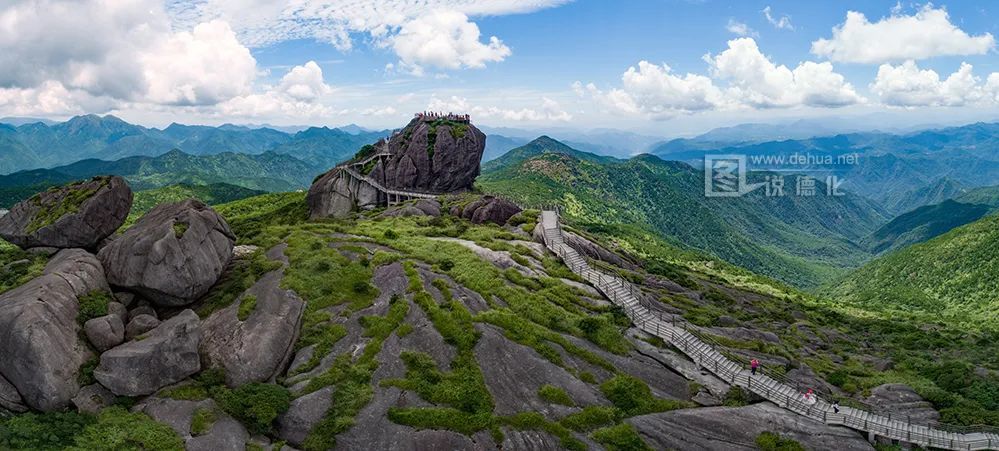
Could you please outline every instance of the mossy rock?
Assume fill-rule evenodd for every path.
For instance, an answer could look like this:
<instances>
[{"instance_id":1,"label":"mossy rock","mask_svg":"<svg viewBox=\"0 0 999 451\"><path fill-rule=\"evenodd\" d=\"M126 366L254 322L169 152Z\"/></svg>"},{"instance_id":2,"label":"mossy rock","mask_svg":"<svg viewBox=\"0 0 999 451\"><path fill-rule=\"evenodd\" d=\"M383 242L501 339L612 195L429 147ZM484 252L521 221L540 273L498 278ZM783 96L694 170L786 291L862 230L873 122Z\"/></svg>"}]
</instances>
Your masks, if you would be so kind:
<instances>
[{"instance_id":1,"label":"mossy rock","mask_svg":"<svg viewBox=\"0 0 999 451\"><path fill-rule=\"evenodd\" d=\"M102 240L116 231L126 220L132 205L133 194L125 180L116 176L99 176L85 181L80 181L59 187L53 187L15 205L8 214L0 218L0 236L22 248L41 247L72 248L94 248Z\"/></svg>"}]
</instances>

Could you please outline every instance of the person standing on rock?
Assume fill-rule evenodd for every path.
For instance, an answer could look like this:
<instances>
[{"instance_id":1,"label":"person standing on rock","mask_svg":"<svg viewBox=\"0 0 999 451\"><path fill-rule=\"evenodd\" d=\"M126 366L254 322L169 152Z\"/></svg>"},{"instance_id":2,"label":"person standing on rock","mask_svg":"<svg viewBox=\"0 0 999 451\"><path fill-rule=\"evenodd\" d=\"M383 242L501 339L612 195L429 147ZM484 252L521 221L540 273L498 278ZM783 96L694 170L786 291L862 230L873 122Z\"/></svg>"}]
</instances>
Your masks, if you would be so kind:
<instances>
[{"instance_id":1,"label":"person standing on rock","mask_svg":"<svg viewBox=\"0 0 999 451\"><path fill-rule=\"evenodd\" d=\"M754 377L755 376L759 366L759 362L756 358L752 359L750 363L751 369L751 373Z\"/></svg>"}]
</instances>

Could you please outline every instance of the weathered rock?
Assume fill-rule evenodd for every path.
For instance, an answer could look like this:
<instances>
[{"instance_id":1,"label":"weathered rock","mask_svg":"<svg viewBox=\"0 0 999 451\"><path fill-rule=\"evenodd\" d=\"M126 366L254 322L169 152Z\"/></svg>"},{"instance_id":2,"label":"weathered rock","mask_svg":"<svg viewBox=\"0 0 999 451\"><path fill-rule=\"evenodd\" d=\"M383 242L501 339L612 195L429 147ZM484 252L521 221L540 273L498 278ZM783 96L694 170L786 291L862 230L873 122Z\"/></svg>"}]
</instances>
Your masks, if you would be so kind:
<instances>
[{"instance_id":1,"label":"weathered rock","mask_svg":"<svg viewBox=\"0 0 999 451\"><path fill-rule=\"evenodd\" d=\"M163 387L178 382L200 370L198 347L200 340L199 318L192 310L187 310L164 322L148 333L146 338L130 342L110 350L101 355L100 364L93 373L97 380L117 395L128 396L148 395Z\"/></svg>"},{"instance_id":2,"label":"weathered rock","mask_svg":"<svg viewBox=\"0 0 999 451\"><path fill-rule=\"evenodd\" d=\"M208 433L204 435L190 438L185 442L185 447L187 451L216 451L231 450L236 451L246 449L246 443L250 439L250 435L242 424L230 416L225 415L215 421Z\"/></svg>"},{"instance_id":3,"label":"weathered rock","mask_svg":"<svg viewBox=\"0 0 999 451\"><path fill-rule=\"evenodd\" d=\"M17 288L0 295L0 357L0 374L17 389L26 405L45 412L65 408L79 389L78 368L92 355L79 338L80 328L76 321L79 308L78 297L93 291L109 291L100 262L91 254L79 249L68 249L59 252L47 265L42 275Z\"/></svg>"},{"instance_id":4,"label":"weathered rock","mask_svg":"<svg viewBox=\"0 0 999 451\"><path fill-rule=\"evenodd\" d=\"M784 410L769 403L760 403L744 407L712 407L679 410L630 418L624 421L633 425L644 441L654 449L715 450L757 450L756 439L762 432L774 432L799 442L807 449L823 450L827 449L846 450L873 450L872 446L859 433L843 427L830 426Z\"/></svg>"},{"instance_id":5,"label":"weathered rock","mask_svg":"<svg viewBox=\"0 0 999 451\"><path fill-rule=\"evenodd\" d=\"M144 413L156 421L167 425L184 440L186 450L225 451L240 451L247 449L246 444L250 439L250 435L240 423L220 410L213 400L193 401L151 397L142 401L134 407L132 411ZM210 410L215 412L217 418L205 434L197 436L193 435L191 429L193 417L200 410Z\"/></svg>"},{"instance_id":6,"label":"weathered rock","mask_svg":"<svg viewBox=\"0 0 999 451\"><path fill-rule=\"evenodd\" d=\"M572 232L564 231L566 243L585 256L596 260L600 260L625 269L633 270L638 269L637 265L623 258L615 252L610 251L595 243L583 237ZM539 222L538 227L542 227Z\"/></svg>"},{"instance_id":7,"label":"weathered rock","mask_svg":"<svg viewBox=\"0 0 999 451\"><path fill-rule=\"evenodd\" d=\"M114 295L115 299L122 305L128 308L132 307L136 299L135 293L123 292L115 292Z\"/></svg>"},{"instance_id":8,"label":"weathered rock","mask_svg":"<svg viewBox=\"0 0 999 451\"><path fill-rule=\"evenodd\" d=\"M159 320L152 316L145 314L141 314L134 317L128 324L125 330L125 338L131 340L156 328L162 323Z\"/></svg>"},{"instance_id":9,"label":"weathered rock","mask_svg":"<svg viewBox=\"0 0 999 451\"><path fill-rule=\"evenodd\" d=\"M440 194L470 190L479 172L479 164L485 145L486 136L471 124L441 121L435 122L415 118L402 130L368 148L368 154L360 156L359 161L377 153L388 152L390 156L372 161L372 165L366 175L363 167L354 167L353 171L370 178L387 188ZM316 179L310 189L307 198L311 218L341 217L358 208L368 208L384 203L384 198L379 199L379 193L368 184L348 175L339 168L335 168Z\"/></svg>"},{"instance_id":10,"label":"weathered rock","mask_svg":"<svg viewBox=\"0 0 999 451\"><path fill-rule=\"evenodd\" d=\"M111 314L89 320L84 324L84 330L87 337L90 342L99 352L103 352L120 344L125 340L125 328L119 316L114 314Z\"/></svg>"},{"instance_id":11,"label":"weathered rock","mask_svg":"<svg viewBox=\"0 0 999 451\"><path fill-rule=\"evenodd\" d=\"M224 368L227 382L231 386L237 386L252 382L272 381L281 374L291 359L303 316L305 303L295 292L281 287L283 268L266 273L236 301L228 307L213 313L202 325L202 340L200 348L206 366L215 366ZM238 316L242 299L251 296L256 299L254 309L243 321Z\"/></svg>"},{"instance_id":12,"label":"weathered rock","mask_svg":"<svg viewBox=\"0 0 999 451\"><path fill-rule=\"evenodd\" d=\"M490 222L501 225L505 224L511 217L522 211L517 205L508 200L487 195L478 200L472 202L464 207L461 211L461 217L469 220L474 223L479 224Z\"/></svg>"},{"instance_id":13,"label":"weathered rock","mask_svg":"<svg viewBox=\"0 0 999 451\"><path fill-rule=\"evenodd\" d=\"M279 438L297 446L301 446L314 426L319 423L332 405L334 388L329 386L295 399L288 410L277 418L276 423Z\"/></svg>"},{"instance_id":14,"label":"weathered rock","mask_svg":"<svg viewBox=\"0 0 999 451\"><path fill-rule=\"evenodd\" d=\"M437 217L441 215L441 207L440 202L435 199L419 199L414 203L414 207L422 211L427 215Z\"/></svg>"},{"instance_id":15,"label":"weathered rock","mask_svg":"<svg viewBox=\"0 0 999 451\"><path fill-rule=\"evenodd\" d=\"M86 413L94 414L104 408L113 404L115 400L115 395L99 384L92 384L82 388L72 400L73 404L77 407L78 411Z\"/></svg>"},{"instance_id":16,"label":"weathered rock","mask_svg":"<svg viewBox=\"0 0 999 451\"><path fill-rule=\"evenodd\" d=\"M225 220L209 207L197 200L190 199L181 202L160 205L145 215L118 239L101 250L98 255L107 272L109 283L140 294L158 304L166 306L184 306L204 295L218 279L231 258L235 238Z\"/></svg>"},{"instance_id":17,"label":"weathered rock","mask_svg":"<svg viewBox=\"0 0 999 451\"><path fill-rule=\"evenodd\" d=\"M148 305L140 305L130 310L128 316L129 322L130 322L140 315L144 315L149 316L155 319L159 319L155 309Z\"/></svg>"},{"instance_id":18,"label":"weathered rock","mask_svg":"<svg viewBox=\"0 0 999 451\"><path fill-rule=\"evenodd\" d=\"M870 396L863 401L875 407L877 413L884 415L889 415L893 418L901 418L916 424L936 424L939 420L940 414L923 398L910 387L903 384L885 384L872 388Z\"/></svg>"},{"instance_id":19,"label":"weathered rock","mask_svg":"<svg viewBox=\"0 0 999 451\"><path fill-rule=\"evenodd\" d=\"M123 325L128 323L129 316L127 308L123 305L117 302L108 302L108 314L112 315L117 316Z\"/></svg>"},{"instance_id":20,"label":"weathered rock","mask_svg":"<svg viewBox=\"0 0 999 451\"><path fill-rule=\"evenodd\" d=\"M102 240L116 231L124 222L131 208L133 194L125 180L116 176L102 176L42 192L15 205L9 213L0 218L0 235L6 240L23 248L40 247L73 248L93 248Z\"/></svg>"},{"instance_id":21,"label":"weathered rock","mask_svg":"<svg viewBox=\"0 0 999 451\"><path fill-rule=\"evenodd\" d=\"M553 419L561 417L573 412L574 408L552 403L542 399L537 394L542 385L554 385L563 389L578 405L606 405L610 403L593 386L581 381L569 372L546 359L529 347L507 340L503 335L502 331L491 325L475 325L482 334L475 347L475 356L481 367L487 387L496 403L495 410L496 415L510 415L526 410L538 412Z\"/></svg>"},{"instance_id":22,"label":"weathered rock","mask_svg":"<svg viewBox=\"0 0 999 451\"><path fill-rule=\"evenodd\" d=\"M13 412L20 413L28 410L27 406L25 406L21 397L16 388L0 374L0 409L6 409Z\"/></svg>"}]
</instances>

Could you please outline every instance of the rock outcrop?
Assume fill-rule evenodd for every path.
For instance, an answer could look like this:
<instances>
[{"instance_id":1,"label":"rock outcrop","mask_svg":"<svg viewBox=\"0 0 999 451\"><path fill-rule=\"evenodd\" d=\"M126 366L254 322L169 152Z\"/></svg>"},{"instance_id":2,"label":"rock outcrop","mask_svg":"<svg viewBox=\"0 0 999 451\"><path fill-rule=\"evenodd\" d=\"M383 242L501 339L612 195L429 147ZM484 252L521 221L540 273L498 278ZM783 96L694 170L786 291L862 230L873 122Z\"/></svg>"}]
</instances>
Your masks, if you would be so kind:
<instances>
[{"instance_id":1,"label":"rock outcrop","mask_svg":"<svg viewBox=\"0 0 999 451\"><path fill-rule=\"evenodd\" d=\"M893 418L902 418L912 423L919 424L935 424L939 421L940 415L929 402L923 398L912 388L904 384L885 384L872 388L870 396L864 399L865 403L876 407L879 414L889 415Z\"/></svg>"},{"instance_id":2,"label":"rock outcrop","mask_svg":"<svg viewBox=\"0 0 999 451\"><path fill-rule=\"evenodd\" d=\"M487 195L478 200L472 202L462 208L452 211L453 215L462 217L476 224L483 224L489 222L501 225L505 224L513 216L522 211L520 207L508 200Z\"/></svg>"},{"instance_id":3,"label":"rock outcrop","mask_svg":"<svg viewBox=\"0 0 999 451\"><path fill-rule=\"evenodd\" d=\"M239 386L247 383L271 381L282 373L290 360L300 328L305 306L305 302L292 291L281 288L283 268L267 273L230 306L214 313L203 322L202 342L200 348L207 366L217 366L224 369L227 383L231 386ZM254 299L253 309L242 321L239 316L242 302L250 296ZM283 259L283 245L271 250L270 255Z\"/></svg>"},{"instance_id":4,"label":"rock outcrop","mask_svg":"<svg viewBox=\"0 0 999 451\"><path fill-rule=\"evenodd\" d=\"M359 163L378 153L389 153L387 157L370 160L369 164L353 166L353 170L359 174L370 178L386 188L440 194L470 190L479 172L479 165L485 146L486 135L469 123L445 120L425 120L421 118L415 118L401 130L371 146L365 146L353 161ZM343 217L358 208L374 208L384 201L376 190L367 184L352 177L340 168L335 168L316 179L309 191L307 199L312 218L333 217Z\"/></svg>"},{"instance_id":5,"label":"rock outcrop","mask_svg":"<svg viewBox=\"0 0 999 451\"><path fill-rule=\"evenodd\" d=\"M754 440L763 432L774 432L799 442L807 449L874 450L860 433L843 427L830 426L784 410L769 403L761 403L743 407L713 407L694 409L685 409L630 418L624 421L633 425L644 441L654 449L715 450L721 449L750 451L759 449Z\"/></svg>"},{"instance_id":6,"label":"rock outcrop","mask_svg":"<svg viewBox=\"0 0 999 451\"><path fill-rule=\"evenodd\" d=\"M80 327L77 322L79 307L78 297L94 291L109 291L101 265L93 255L79 249L65 249L56 254L46 267L42 275L0 296L0 375L16 388L25 405L38 410L49 411L65 408L80 389L78 381L79 367L92 355L80 338Z\"/></svg>"},{"instance_id":7,"label":"rock outcrop","mask_svg":"<svg viewBox=\"0 0 999 451\"><path fill-rule=\"evenodd\" d=\"M120 344L125 340L125 327L118 315L110 314L102 317L92 319L87 321L84 325L84 331L89 341L99 352L103 352Z\"/></svg>"},{"instance_id":8,"label":"rock outcrop","mask_svg":"<svg viewBox=\"0 0 999 451\"><path fill-rule=\"evenodd\" d=\"M110 350L101 355L99 366L94 371L95 378L114 393L123 396L135 396L148 395L165 386L176 383L198 372L201 368L198 350L200 339L199 317L192 310L186 310L176 316L164 322L151 331L135 340Z\"/></svg>"},{"instance_id":9,"label":"rock outcrop","mask_svg":"<svg viewBox=\"0 0 999 451\"><path fill-rule=\"evenodd\" d=\"M103 176L44 191L15 205L9 213L0 218L0 235L6 240L23 248L43 247L92 249L105 238L115 232L125 221L131 208L133 195L125 180L116 176L107 177Z\"/></svg>"},{"instance_id":10,"label":"rock outcrop","mask_svg":"<svg viewBox=\"0 0 999 451\"><path fill-rule=\"evenodd\" d=\"M98 255L106 270L109 283L139 294L153 302L165 306L181 306L189 304L204 295L218 279L231 258L235 238L224 218L200 201L190 199L181 202L159 205L144 216L124 234L102 249Z\"/></svg>"}]
</instances>

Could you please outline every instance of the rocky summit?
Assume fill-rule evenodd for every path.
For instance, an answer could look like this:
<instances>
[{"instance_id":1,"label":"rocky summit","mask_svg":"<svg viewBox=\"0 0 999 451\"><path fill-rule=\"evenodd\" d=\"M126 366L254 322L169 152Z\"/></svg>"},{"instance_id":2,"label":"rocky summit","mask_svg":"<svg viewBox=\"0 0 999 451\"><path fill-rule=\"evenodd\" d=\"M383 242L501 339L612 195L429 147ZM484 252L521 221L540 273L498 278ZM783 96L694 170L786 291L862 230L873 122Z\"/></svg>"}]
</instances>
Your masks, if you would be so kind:
<instances>
[{"instance_id":1,"label":"rocky summit","mask_svg":"<svg viewBox=\"0 0 999 451\"><path fill-rule=\"evenodd\" d=\"M0 219L0 237L20 247L93 248L102 240L110 235L124 223L132 204L133 194L125 180L120 177L99 176L89 180L47 190L18 203Z\"/></svg>"},{"instance_id":2,"label":"rocky summit","mask_svg":"<svg viewBox=\"0 0 999 451\"><path fill-rule=\"evenodd\" d=\"M370 180L387 189L422 193L443 194L470 190L480 170L480 162L485 148L486 136L467 120L447 116L439 117L418 116L402 129L393 133L391 137L363 147L353 159L319 176L311 187L307 198L312 218L343 217L357 209L368 209L384 205L386 199L383 192L364 179Z\"/></svg>"}]
</instances>

